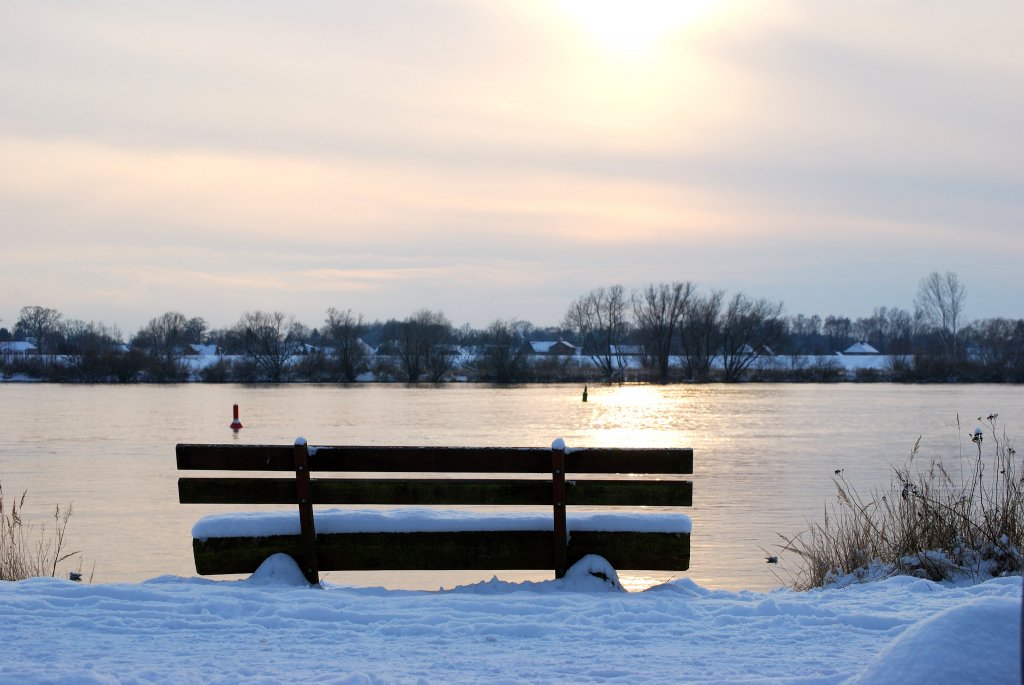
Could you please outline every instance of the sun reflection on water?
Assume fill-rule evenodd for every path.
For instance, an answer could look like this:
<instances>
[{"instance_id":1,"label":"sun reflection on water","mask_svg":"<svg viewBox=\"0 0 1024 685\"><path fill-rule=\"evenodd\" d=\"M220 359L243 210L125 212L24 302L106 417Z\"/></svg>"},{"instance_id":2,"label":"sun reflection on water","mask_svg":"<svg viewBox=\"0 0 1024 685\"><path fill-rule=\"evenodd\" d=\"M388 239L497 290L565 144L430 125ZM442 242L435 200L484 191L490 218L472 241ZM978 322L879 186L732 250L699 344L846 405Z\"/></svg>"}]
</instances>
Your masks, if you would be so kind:
<instances>
[{"instance_id":1,"label":"sun reflection on water","mask_svg":"<svg viewBox=\"0 0 1024 685\"><path fill-rule=\"evenodd\" d=\"M686 412L687 402L669 398L665 388L652 385L625 384L591 389L587 403L589 411L583 436L587 444L609 446L688 447L693 437L692 431L686 430L683 418Z\"/></svg>"}]
</instances>

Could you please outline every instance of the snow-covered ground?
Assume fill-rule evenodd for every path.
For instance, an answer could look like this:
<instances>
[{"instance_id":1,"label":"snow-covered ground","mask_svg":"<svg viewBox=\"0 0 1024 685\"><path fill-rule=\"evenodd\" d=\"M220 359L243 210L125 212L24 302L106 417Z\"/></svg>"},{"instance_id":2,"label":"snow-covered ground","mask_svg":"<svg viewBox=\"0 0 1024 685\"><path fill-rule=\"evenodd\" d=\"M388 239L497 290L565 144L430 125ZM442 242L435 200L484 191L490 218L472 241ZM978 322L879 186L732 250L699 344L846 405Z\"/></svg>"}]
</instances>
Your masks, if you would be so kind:
<instances>
[{"instance_id":1,"label":"snow-covered ground","mask_svg":"<svg viewBox=\"0 0 1024 685\"><path fill-rule=\"evenodd\" d=\"M637 593L623 593L589 571L615 576L598 558L587 558L563 580L534 583L491 582L433 592L420 592L334 586L308 588L291 559L279 555L268 560L252 577L237 582L167 576L136 584L85 584L49 578L0 583L0 616L4 617L0 681L7 683L257 683L302 682L361 684L404 683L847 683L1020 683L1021 578L1004 578L956 588L907 577L804 593L781 590L765 593L707 590L685 579Z\"/></svg>"}]
</instances>

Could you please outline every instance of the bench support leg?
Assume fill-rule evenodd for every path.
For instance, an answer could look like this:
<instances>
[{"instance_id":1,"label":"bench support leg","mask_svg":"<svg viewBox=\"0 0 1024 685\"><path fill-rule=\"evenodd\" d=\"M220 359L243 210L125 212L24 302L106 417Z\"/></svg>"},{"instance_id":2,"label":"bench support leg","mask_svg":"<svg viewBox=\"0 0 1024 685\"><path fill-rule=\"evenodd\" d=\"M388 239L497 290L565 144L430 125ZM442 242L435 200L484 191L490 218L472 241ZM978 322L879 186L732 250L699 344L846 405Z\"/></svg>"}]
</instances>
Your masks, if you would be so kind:
<instances>
[{"instance_id":1,"label":"bench support leg","mask_svg":"<svg viewBox=\"0 0 1024 685\"><path fill-rule=\"evenodd\" d=\"M563 578L567 571L567 553L568 541L566 516L565 454L563 449L552 448L553 512L554 521L553 550L553 564L556 578Z\"/></svg>"},{"instance_id":2,"label":"bench support leg","mask_svg":"<svg viewBox=\"0 0 1024 685\"><path fill-rule=\"evenodd\" d=\"M299 511L302 553L303 559L299 560L304 576L310 584L315 585L319 584L318 564L316 548L316 536L313 513L312 502L310 495L310 482L307 444L303 441L296 441L294 448L294 458L296 474L296 492Z\"/></svg>"}]
</instances>

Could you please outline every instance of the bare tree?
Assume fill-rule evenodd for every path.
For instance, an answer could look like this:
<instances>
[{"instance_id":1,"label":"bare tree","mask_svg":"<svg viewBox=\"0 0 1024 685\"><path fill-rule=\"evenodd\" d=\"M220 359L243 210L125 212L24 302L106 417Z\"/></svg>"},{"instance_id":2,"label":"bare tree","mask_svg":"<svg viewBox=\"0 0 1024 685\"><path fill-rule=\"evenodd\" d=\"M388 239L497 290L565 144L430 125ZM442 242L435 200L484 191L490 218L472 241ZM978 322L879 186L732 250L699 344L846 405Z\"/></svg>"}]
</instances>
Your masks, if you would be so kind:
<instances>
[{"instance_id":1,"label":"bare tree","mask_svg":"<svg viewBox=\"0 0 1024 685\"><path fill-rule=\"evenodd\" d=\"M887 311L889 339L887 353L900 355L911 354L914 334L913 317L907 310L897 307L893 307Z\"/></svg>"},{"instance_id":2,"label":"bare tree","mask_svg":"<svg viewBox=\"0 0 1024 685\"><path fill-rule=\"evenodd\" d=\"M669 377L669 362L673 342L678 332L682 318L693 292L693 286L690 282L684 283L676 282L671 284L652 284L638 292L634 292L632 301L636 329L642 343L644 355L654 365L658 380L663 383L667 382Z\"/></svg>"},{"instance_id":3,"label":"bare tree","mask_svg":"<svg viewBox=\"0 0 1024 685\"><path fill-rule=\"evenodd\" d=\"M946 357L951 360L958 356L958 338L966 295L966 290L955 273L948 271L943 275L933 272L921 280L915 305L920 318L937 333L944 346Z\"/></svg>"},{"instance_id":4,"label":"bare tree","mask_svg":"<svg viewBox=\"0 0 1024 685\"><path fill-rule=\"evenodd\" d=\"M628 322L626 316L627 304L622 285L614 285L608 288L600 287L573 301L564 319L563 326L576 332L580 339L585 354L588 354L606 378L610 380L621 376L624 362L621 355L615 354L628 333Z\"/></svg>"},{"instance_id":5,"label":"bare tree","mask_svg":"<svg viewBox=\"0 0 1024 685\"><path fill-rule=\"evenodd\" d=\"M62 316L57 310L38 306L25 306L20 310L20 314L15 326L15 331L27 337L31 337L40 355L47 354L54 354L59 344Z\"/></svg>"},{"instance_id":6,"label":"bare tree","mask_svg":"<svg viewBox=\"0 0 1024 685\"><path fill-rule=\"evenodd\" d=\"M836 316L830 315L825 318L822 330L823 334L827 336L830 349L831 352L841 351L849 346L853 341L853 325L849 318L844 316Z\"/></svg>"},{"instance_id":7,"label":"bare tree","mask_svg":"<svg viewBox=\"0 0 1024 685\"><path fill-rule=\"evenodd\" d=\"M79 380L86 382L101 382L124 379L123 372L127 370L121 359L125 356L121 346L121 334L119 330L100 323L71 320L65 323L63 332L64 344L63 352L67 357L66 366L68 370L74 372Z\"/></svg>"},{"instance_id":8,"label":"bare tree","mask_svg":"<svg viewBox=\"0 0 1024 685\"><path fill-rule=\"evenodd\" d=\"M324 334L332 350L332 356L344 380L348 382L354 382L360 374L368 368L368 359L369 353L365 344L361 339L366 327L362 315L354 315L351 310L341 312L331 306L327 312Z\"/></svg>"},{"instance_id":9,"label":"bare tree","mask_svg":"<svg viewBox=\"0 0 1024 685\"><path fill-rule=\"evenodd\" d=\"M764 299L752 300L739 293L732 298L723 314L720 327L721 335L721 349L724 377L726 381L738 381L749 367L759 358L768 352L769 346L775 343L781 336L782 328L781 315L783 307L781 303L771 303Z\"/></svg>"},{"instance_id":10,"label":"bare tree","mask_svg":"<svg viewBox=\"0 0 1024 685\"><path fill-rule=\"evenodd\" d=\"M808 317L802 314L798 314L790 318L790 334L805 337L811 337L820 335L822 322L820 316L814 315Z\"/></svg>"},{"instance_id":11,"label":"bare tree","mask_svg":"<svg viewBox=\"0 0 1024 685\"><path fill-rule=\"evenodd\" d=\"M408 382L416 382L425 376L432 382L440 382L451 369L458 352L454 343L452 326L443 313L422 309L407 318L400 326L396 343L396 349L401 368Z\"/></svg>"},{"instance_id":12,"label":"bare tree","mask_svg":"<svg viewBox=\"0 0 1024 685\"><path fill-rule=\"evenodd\" d=\"M910 336L909 328L911 318L908 312L897 307L889 308L883 306L875 308L871 316L860 318L853 322L852 333L859 340L866 341L883 353L892 354L907 353L906 342Z\"/></svg>"},{"instance_id":13,"label":"bare tree","mask_svg":"<svg viewBox=\"0 0 1024 685\"><path fill-rule=\"evenodd\" d=\"M512 383L522 380L527 370L528 354L526 342L530 327L527 322L516 320L505 321L497 320L490 324L480 337L480 347L476 361L481 378L498 383Z\"/></svg>"},{"instance_id":14,"label":"bare tree","mask_svg":"<svg viewBox=\"0 0 1024 685\"><path fill-rule=\"evenodd\" d=\"M974 322L961 332L976 350L976 363L991 376L986 380L1019 380L1024 369L1024 319L1016 320L1001 318L993 318Z\"/></svg>"},{"instance_id":15,"label":"bare tree","mask_svg":"<svg viewBox=\"0 0 1024 685\"><path fill-rule=\"evenodd\" d=\"M712 361L720 346L721 335L719 318L724 298L724 291L714 290L706 295L692 294L683 315L681 334L684 356L684 365L687 377L692 380L703 380L709 377Z\"/></svg>"},{"instance_id":16,"label":"bare tree","mask_svg":"<svg viewBox=\"0 0 1024 685\"><path fill-rule=\"evenodd\" d=\"M190 320L179 312L170 311L149 321L134 337L132 345L142 351L150 362L149 367L154 379L160 381L174 381L181 380L185 377L184 357L192 352L189 345L197 335L201 336L206 323L198 324L202 319Z\"/></svg>"},{"instance_id":17,"label":"bare tree","mask_svg":"<svg viewBox=\"0 0 1024 685\"><path fill-rule=\"evenodd\" d=\"M293 319L280 312L251 311L244 314L235 327L235 333L245 355L253 364L262 378L271 382L279 382L283 379L285 370L290 360L298 353L304 339L304 327Z\"/></svg>"},{"instance_id":18,"label":"bare tree","mask_svg":"<svg viewBox=\"0 0 1024 685\"><path fill-rule=\"evenodd\" d=\"M788 352L797 358L801 355L814 354L820 354L822 350L822 336L821 332L822 322L820 315L806 316L802 314L798 314L789 318L787 324Z\"/></svg>"}]
</instances>

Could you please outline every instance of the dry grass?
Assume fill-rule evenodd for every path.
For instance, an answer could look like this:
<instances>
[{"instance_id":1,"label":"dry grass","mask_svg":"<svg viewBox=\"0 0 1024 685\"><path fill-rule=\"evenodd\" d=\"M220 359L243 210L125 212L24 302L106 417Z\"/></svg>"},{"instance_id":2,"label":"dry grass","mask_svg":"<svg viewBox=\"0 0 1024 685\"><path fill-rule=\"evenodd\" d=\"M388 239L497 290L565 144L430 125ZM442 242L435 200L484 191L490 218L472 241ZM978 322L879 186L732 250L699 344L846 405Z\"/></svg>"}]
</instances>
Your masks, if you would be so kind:
<instances>
[{"instance_id":1,"label":"dry grass","mask_svg":"<svg viewBox=\"0 0 1024 685\"><path fill-rule=\"evenodd\" d=\"M953 476L941 462L933 459L924 470L915 461L918 455L920 438L902 467L894 467L891 488L874 491L864 499L839 470L836 474L837 500L825 510L824 519L795 537L782 536L781 556L795 555L795 570L787 562L785 584L797 590L833 584L845 584L901 574L937 580L1020 574L1024 569L1021 552L1024 523L1024 474L1012 442L997 424L997 414L979 420L988 430L978 429L961 442L959 475Z\"/></svg>"},{"instance_id":2,"label":"dry grass","mask_svg":"<svg viewBox=\"0 0 1024 685\"><path fill-rule=\"evenodd\" d=\"M53 531L48 530L45 525L35 525L25 521L23 513L27 490L18 498L8 503L4 498L2 484L0 484L0 580L22 580L29 577L46 576L56 576L58 565L74 557L79 556L78 570L80 575L81 563L80 552L65 552L67 526L72 513L71 505L63 509L57 504L53 516Z\"/></svg>"}]
</instances>

